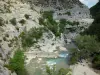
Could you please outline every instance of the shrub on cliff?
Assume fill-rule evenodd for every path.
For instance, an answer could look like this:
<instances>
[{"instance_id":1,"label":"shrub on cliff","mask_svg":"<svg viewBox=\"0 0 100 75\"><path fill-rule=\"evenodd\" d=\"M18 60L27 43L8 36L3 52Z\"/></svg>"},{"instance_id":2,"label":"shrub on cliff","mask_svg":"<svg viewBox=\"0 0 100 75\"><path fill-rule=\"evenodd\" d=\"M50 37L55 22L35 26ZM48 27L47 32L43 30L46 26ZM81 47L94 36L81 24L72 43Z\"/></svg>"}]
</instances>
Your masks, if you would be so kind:
<instances>
[{"instance_id":1,"label":"shrub on cliff","mask_svg":"<svg viewBox=\"0 0 100 75\"><path fill-rule=\"evenodd\" d=\"M10 21L12 25L16 25L17 23L16 18L12 18Z\"/></svg>"},{"instance_id":2,"label":"shrub on cliff","mask_svg":"<svg viewBox=\"0 0 100 75\"><path fill-rule=\"evenodd\" d=\"M22 46L25 47L29 47L33 45L35 42L36 44L38 40L42 37L43 33L43 28L32 28L28 31L22 32L20 35L22 43Z\"/></svg>"},{"instance_id":3,"label":"shrub on cliff","mask_svg":"<svg viewBox=\"0 0 100 75\"><path fill-rule=\"evenodd\" d=\"M25 57L23 51L22 52L19 48L15 53L13 57L12 59L11 57L8 67L9 69L16 72L17 74L18 75L28 75L24 65L25 64L24 59Z\"/></svg>"}]
</instances>

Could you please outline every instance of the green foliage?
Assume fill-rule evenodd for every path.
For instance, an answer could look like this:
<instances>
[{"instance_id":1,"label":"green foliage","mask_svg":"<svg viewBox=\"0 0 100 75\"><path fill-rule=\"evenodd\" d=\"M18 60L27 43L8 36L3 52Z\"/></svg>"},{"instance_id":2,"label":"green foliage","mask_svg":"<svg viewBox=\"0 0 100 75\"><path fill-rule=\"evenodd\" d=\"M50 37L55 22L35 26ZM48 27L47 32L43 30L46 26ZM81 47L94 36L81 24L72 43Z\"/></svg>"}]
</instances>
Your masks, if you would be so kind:
<instances>
[{"instance_id":1,"label":"green foliage","mask_svg":"<svg viewBox=\"0 0 100 75\"><path fill-rule=\"evenodd\" d=\"M5 37L9 37L9 34L5 34Z\"/></svg>"},{"instance_id":2,"label":"green foliage","mask_svg":"<svg viewBox=\"0 0 100 75\"><path fill-rule=\"evenodd\" d=\"M67 11L69 12L64 13L67 14L69 16L71 16L71 12Z\"/></svg>"},{"instance_id":3,"label":"green foliage","mask_svg":"<svg viewBox=\"0 0 100 75\"><path fill-rule=\"evenodd\" d=\"M98 41L97 43L96 36L85 35L83 36L79 36L75 39L76 41L76 45L78 46L79 50L78 49L74 49L70 51L71 55L71 59L69 60L71 60L71 64L75 64L78 60L91 58L91 55L94 55L94 53L98 53L100 49L100 44Z\"/></svg>"},{"instance_id":4,"label":"green foliage","mask_svg":"<svg viewBox=\"0 0 100 75\"><path fill-rule=\"evenodd\" d=\"M97 18L95 17L99 14L97 13L100 12L100 0L97 4L90 8L90 12L94 19L95 18Z\"/></svg>"},{"instance_id":5,"label":"green foliage","mask_svg":"<svg viewBox=\"0 0 100 75\"><path fill-rule=\"evenodd\" d=\"M58 75L73 75L69 72L71 72L71 69L66 69L63 68L59 69Z\"/></svg>"},{"instance_id":6,"label":"green foliage","mask_svg":"<svg viewBox=\"0 0 100 75\"><path fill-rule=\"evenodd\" d=\"M71 22L70 21L66 21L66 24L73 25L71 26L78 25L79 25L79 22L75 21Z\"/></svg>"},{"instance_id":7,"label":"green foliage","mask_svg":"<svg viewBox=\"0 0 100 75\"><path fill-rule=\"evenodd\" d=\"M98 16L94 21L90 27L85 31L85 34L96 35L97 36L99 41L100 41L100 15L98 15Z\"/></svg>"},{"instance_id":8,"label":"green foliage","mask_svg":"<svg viewBox=\"0 0 100 75\"><path fill-rule=\"evenodd\" d=\"M73 23L69 21L65 22L70 25L73 25Z\"/></svg>"},{"instance_id":9,"label":"green foliage","mask_svg":"<svg viewBox=\"0 0 100 75\"><path fill-rule=\"evenodd\" d=\"M58 30L58 28L59 28L57 23L54 21L53 23L52 21L52 25L50 22L47 22L47 28L52 31L55 35L56 36L60 36L60 34Z\"/></svg>"},{"instance_id":10,"label":"green foliage","mask_svg":"<svg viewBox=\"0 0 100 75\"><path fill-rule=\"evenodd\" d=\"M61 24L65 25L66 23L66 19L60 19L60 24Z\"/></svg>"},{"instance_id":11,"label":"green foliage","mask_svg":"<svg viewBox=\"0 0 100 75\"><path fill-rule=\"evenodd\" d=\"M18 22L21 23L23 26L26 22L27 21L23 19Z\"/></svg>"},{"instance_id":12,"label":"green foliage","mask_svg":"<svg viewBox=\"0 0 100 75\"><path fill-rule=\"evenodd\" d=\"M43 14L42 14L44 19L48 19L49 21L53 20L53 11L44 11Z\"/></svg>"},{"instance_id":13,"label":"green foliage","mask_svg":"<svg viewBox=\"0 0 100 75\"><path fill-rule=\"evenodd\" d=\"M97 36L97 38L98 40L96 40L100 42L100 1L96 5L91 8L90 8L90 11L93 18L94 18L94 21L91 25L87 30L85 30L85 32L83 34L89 34L89 35L94 35ZM95 52L93 50L94 54L92 56L94 57L92 57L93 60L92 61L93 64L92 64L94 68L96 68L96 69L100 69L100 54L99 51L97 51L99 49L100 50L99 46L100 44L98 43L96 44L96 42L93 43L93 45L90 44L91 45L91 48L90 48L92 50L95 49ZM95 45L93 46L93 45ZM95 46L95 47L94 47Z\"/></svg>"},{"instance_id":14,"label":"green foliage","mask_svg":"<svg viewBox=\"0 0 100 75\"><path fill-rule=\"evenodd\" d=\"M73 25L79 25L79 22L75 21L74 20Z\"/></svg>"},{"instance_id":15,"label":"green foliage","mask_svg":"<svg viewBox=\"0 0 100 75\"><path fill-rule=\"evenodd\" d=\"M61 19L60 22L59 26L61 34L62 33L64 32L64 28L66 25L66 20L65 19Z\"/></svg>"},{"instance_id":16,"label":"green foliage","mask_svg":"<svg viewBox=\"0 0 100 75\"><path fill-rule=\"evenodd\" d=\"M28 31L22 32L20 35L22 43L22 46L25 47L29 47L33 45L35 43L37 43L38 39L40 39L43 33L43 28L32 28Z\"/></svg>"},{"instance_id":17,"label":"green foliage","mask_svg":"<svg viewBox=\"0 0 100 75\"><path fill-rule=\"evenodd\" d=\"M52 67L54 68L51 68L47 66L46 69L47 74L50 75L73 75L71 73L71 69L66 69L62 68L58 70L57 70L55 66Z\"/></svg>"},{"instance_id":18,"label":"green foliage","mask_svg":"<svg viewBox=\"0 0 100 75\"><path fill-rule=\"evenodd\" d=\"M15 27L17 31L19 31L19 27Z\"/></svg>"},{"instance_id":19,"label":"green foliage","mask_svg":"<svg viewBox=\"0 0 100 75\"><path fill-rule=\"evenodd\" d=\"M17 23L16 18L12 18L10 21L12 25L16 25Z\"/></svg>"},{"instance_id":20,"label":"green foliage","mask_svg":"<svg viewBox=\"0 0 100 75\"><path fill-rule=\"evenodd\" d=\"M0 57L2 57L2 54L0 52Z\"/></svg>"},{"instance_id":21,"label":"green foliage","mask_svg":"<svg viewBox=\"0 0 100 75\"><path fill-rule=\"evenodd\" d=\"M60 24L60 26L59 26L59 23L56 22L53 18L53 12L52 11L46 11L42 13L42 18L39 18L39 23L40 25L43 25L50 30L55 34L55 36L60 36L60 35L64 30L63 30L64 26L65 26L64 23L63 23L63 26L61 26L61 24ZM66 21L61 20L61 23ZM61 29L60 27L62 27ZM60 28L60 29L59 28Z\"/></svg>"},{"instance_id":22,"label":"green foliage","mask_svg":"<svg viewBox=\"0 0 100 75\"><path fill-rule=\"evenodd\" d=\"M7 67L11 70L16 72L17 74L18 75L27 75L27 73L25 69L24 62L24 57L25 59L24 55L23 50L22 52L19 48L15 53L16 54L12 57L14 58L11 58L8 66Z\"/></svg>"},{"instance_id":23,"label":"green foliage","mask_svg":"<svg viewBox=\"0 0 100 75\"><path fill-rule=\"evenodd\" d=\"M31 18L30 17L30 15L26 14L23 16L27 19Z\"/></svg>"},{"instance_id":24,"label":"green foliage","mask_svg":"<svg viewBox=\"0 0 100 75\"><path fill-rule=\"evenodd\" d=\"M12 46L11 42L10 44L8 44L9 47L13 47Z\"/></svg>"},{"instance_id":25,"label":"green foliage","mask_svg":"<svg viewBox=\"0 0 100 75\"><path fill-rule=\"evenodd\" d=\"M74 25L79 25L79 22L73 21L75 22L66 21L65 19L61 19L60 22L56 22L53 18L53 12L51 11L46 11L42 13L42 18L39 18L39 23L40 25L44 25L46 27L51 31L54 32L52 33L56 35L54 36L58 36L57 37L61 35L61 33L63 33L65 29L63 28L68 24L73 26ZM70 16L70 12L66 12L69 14Z\"/></svg>"},{"instance_id":26,"label":"green foliage","mask_svg":"<svg viewBox=\"0 0 100 75\"><path fill-rule=\"evenodd\" d=\"M49 74L47 75L52 75L52 73L50 67L46 66L46 72Z\"/></svg>"},{"instance_id":27,"label":"green foliage","mask_svg":"<svg viewBox=\"0 0 100 75\"><path fill-rule=\"evenodd\" d=\"M53 12L51 11L46 11L42 13L42 18L39 18L39 24L42 25L43 25L53 32L55 35L56 36L60 36L60 34L58 28L59 28L58 24L53 18Z\"/></svg>"},{"instance_id":28,"label":"green foliage","mask_svg":"<svg viewBox=\"0 0 100 75\"><path fill-rule=\"evenodd\" d=\"M3 18L0 17L0 26L3 26L5 23L3 19Z\"/></svg>"},{"instance_id":29,"label":"green foliage","mask_svg":"<svg viewBox=\"0 0 100 75\"><path fill-rule=\"evenodd\" d=\"M39 24L41 25L45 25L44 19L43 18L39 18Z\"/></svg>"},{"instance_id":30,"label":"green foliage","mask_svg":"<svg viewBox=\"0 0 100 75\"><path fill-rule=\"evenodd\" d=\"M84 50L87 54L89 51L90 55L92 52L98 52L100 48L99 45L100 47L100 43L98 42L97 42L96 38L97 40L96 36L84 35L85 36L80 36L76 38L76 44L77 44L79 49L82 50Z\"/></svg>"},{"instance_id":31,"label":"green foliage","mask_svg":"<svg viewBox=\"0 0 100 75\"><path fill-rule=\"evenodd\" d=\"M21 50L17 50L15 53L14 57L10 59L10 63L11 69L17 71L18 70L22 70L24 67L24 55L22 51Z\"/></svg>"},{"instance_id":32,"label":"green foliage","mask_svg":"<svg viewBox=\"0 0 100 75\"><path fill-rule=\"evenodd\" d=\"M76 49L72 48L74 49L70 49L71 56L70 59L69 64L71 65L72 64L76 64L78 61L80 57L79 51L75 48Z\"/></svg>"},{"instance_id":33,"label":"green foliage","mask_svg":"<svg viewBox=\"0 0 100 75\"><path fill-rule=\"evenodd\" d=\"M85 34L94 35L96 35L97 36L99 41L100 41L100 0L96 5L90 8L91 15L93 16L94 20L94 21L90 27L85 31Z\"/></svg>"},{"instance_id":34,"label":"green foliage","mask_svg":"<svg viewBox=\"0 0 100 75\"><path fill-rule=\"evenodd\" d=\"M0 40L0 44L2 42L1 38Z\"/></svg>"},{"instance_id":35,"label":"green foliage","mask_svg":"<svg viewBox=\"0 0 100 75\"><path fill-rule=\"evenodd\" d=\"M94 68L99 69L100 69L100 53L95 56L94 57L92 61L93 65Z\"/></svg>"},{"instance_id":36,"label":"green foliage","mask_svg":"<svg viewBox=\"0 0 100 75\"><path fill-rule=\"evenodd\" d=\"M3 37L3 40L6 41L7 41L6 37Z\"/></svg>"}]
</instances>

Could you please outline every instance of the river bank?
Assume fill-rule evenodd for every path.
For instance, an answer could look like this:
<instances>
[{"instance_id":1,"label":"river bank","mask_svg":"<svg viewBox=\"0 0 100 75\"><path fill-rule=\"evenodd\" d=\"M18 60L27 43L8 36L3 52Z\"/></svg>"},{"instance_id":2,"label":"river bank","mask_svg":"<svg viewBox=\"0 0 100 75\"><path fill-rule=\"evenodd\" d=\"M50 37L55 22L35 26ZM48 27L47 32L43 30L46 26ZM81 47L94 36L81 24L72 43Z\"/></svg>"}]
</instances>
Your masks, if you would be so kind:
<instances>
[{"instance_id":1,"label":"river bank","mask_svg":"<svg viewBox=\"0 0 100 75\"><path fill-rule=\"evenodd\" d=\"M84 59L82 63L74 64L76 65L71 65L70 67L72 70L72 75L100 75L94 71L94 69L89 66L89 62L88 64Z\"/></svg>"},{"instance_id":2,"label":"river bank","mask_svg":"<svg viewBox=\"0 0 100 75\"><path fill-rule=\"evenodd\" d=\"M61 51L58 58L33 58L30 62L29 64L26 64L26 68L29 74L30 75L41 75L39 74L44 75L46 75L46 67L47 65L51 67L55 65L57 69L64 68L69 68L69 65L67 64L68 62L67 57L68 59L68 55L67 51L63 51L62 53Z\"/></svg>"}]
</instances>

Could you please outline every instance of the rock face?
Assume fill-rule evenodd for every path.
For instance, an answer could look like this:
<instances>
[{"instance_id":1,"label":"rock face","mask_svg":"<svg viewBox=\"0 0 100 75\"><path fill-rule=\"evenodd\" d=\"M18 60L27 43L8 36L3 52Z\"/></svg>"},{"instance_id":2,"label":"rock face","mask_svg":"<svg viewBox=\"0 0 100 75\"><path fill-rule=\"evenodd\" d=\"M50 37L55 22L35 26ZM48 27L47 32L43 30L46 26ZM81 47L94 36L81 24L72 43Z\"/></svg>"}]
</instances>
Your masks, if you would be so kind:
<instances>
[{"instance_id":1,"label":"rock face","mask_svg":"<svg viewBox=\"0 0 100 75\"><path fill-rule=\"evenodd\" d=\"M82 3L78 0L28 0L26 1L32 2L36 5L40 5L44 7L49 7L60 8L63 7L61 8L66 8L73 7L74 4L78 4L78 5L82 6Z\"/></svg>"},{"instance_id":2,"label":"rock face","mask_svg":"<svg viewBox=\"0 0 100 75\"><path fill-rule=\"evenodd\" d=\"M39 7L41 7L41 11L54 11L55 12L54 15L55 20L56 19L60 19L65 18L63 19L73 20L89 18L91 17L90 14L89 8L83 4L78 0L25 0L31 4L33 3L35 5ZM69 13L71 14L68 14Z\"/></svg>"},{"instance_id":3,"label":"rock face","mask_svg":"<svg viewBox=\"0 0 100 75\"><path fill-rule=\"evenodd\" d=\"M10 71L6 68L4 68L4 67L0 65L0 75L10 75Z\"/></svg>"},{"instance_id":4,"label":"rock face","mask_svg":"<svg viewBox=\"0 0 100 75\"><path fill-rule=\"evenodd\" d=\"M15 46L15 41L14 39L18 37L25 27L26 25L27 29L28 30L33 27L39 26L37 22L38 19L36 18L40 16L39 15L37 12L30 9L30 5L20 2L20 0L0 0L0 75L16 75L16 73L11 73L11 71L6 68L5 65L7 65L9 61L10 57L12 57L14 52L13 51L19 46ZM30 18L31 19L26 21L28 22L26 22L25 26L23 26L18 22L23 19L27 20L26 19L24 15L26 14L31 15ZM11 23L12 18L13 19L16 19L12 21L15 21L16 24L15 25Z\"/></svg>"}]
</instances>

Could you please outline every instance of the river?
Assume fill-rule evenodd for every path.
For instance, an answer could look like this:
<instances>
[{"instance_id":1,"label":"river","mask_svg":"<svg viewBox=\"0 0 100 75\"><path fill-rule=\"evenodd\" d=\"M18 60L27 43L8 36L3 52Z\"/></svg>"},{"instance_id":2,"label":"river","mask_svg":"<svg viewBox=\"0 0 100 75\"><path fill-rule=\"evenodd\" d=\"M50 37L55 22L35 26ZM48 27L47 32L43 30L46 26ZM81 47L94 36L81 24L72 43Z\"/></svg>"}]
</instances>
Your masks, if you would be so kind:
<instances>
[{"instance_id":1,"label":"river","mask_svg":"<svg viewBox=\"0 0 100 75\"><path fill-rule=\"evenodd\" d=\"M46 75L46 74L45 70L47 69L45 69L47 65L51 67L54 65L55 65L57 69L64 68L68 68L69 67L68 64L68 52L67 51L63 51L59 53L59 58L36 58L32 59L28 65L26 65L26 68L29 74L30 75Z\"/></svg>"}]
</instances>

